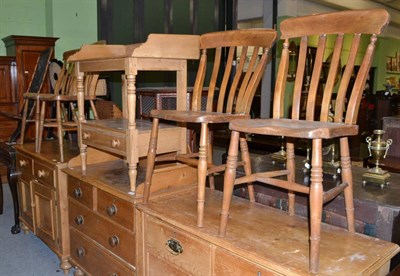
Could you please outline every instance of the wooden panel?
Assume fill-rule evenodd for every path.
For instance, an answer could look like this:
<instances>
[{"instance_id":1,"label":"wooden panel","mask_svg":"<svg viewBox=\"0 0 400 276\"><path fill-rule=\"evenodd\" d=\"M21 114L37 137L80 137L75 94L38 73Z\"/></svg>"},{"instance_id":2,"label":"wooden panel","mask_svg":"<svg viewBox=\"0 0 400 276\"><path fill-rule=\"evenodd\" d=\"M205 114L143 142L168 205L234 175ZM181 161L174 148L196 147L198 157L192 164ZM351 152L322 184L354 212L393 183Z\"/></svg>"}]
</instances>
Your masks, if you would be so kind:
<instances>
[{"instance_id":1,"label":"wooden panel","mask_svg":"<svg viewBox=\"0 0 400 276\"><path fill-rule=\"evenodd\" d=\"M83 182L76 178L69 176L68 177L68 195L72 198L76 200L89 208L93 208L93 187L90 185Z\"/></svg>"},{"instance_id":2,"label":"wooden panel","mask_svg":"<svg viewBox=\"0 0 400 276\"><path fill-rule=\"evenodd\" d=\"M133 265L135 264L135 237L133 233L120 226L115 224L100 216L76 202L71 200L69 203L69 226L75 228L100 244L109 250Z\"/></svg>"},{"instance_id":3,"label":"wooden panel","mask_svg":"<svg viewBox=\"0 0 400 276\"><path fill-rule=\"evenodd\" d=\"M175 228L170 227L158 220L152 217L147 217L146 224L146 231L145 246L147 254L153 254L158 256L166 262L170 263L186 272L187 273L195 275L211 275L211 244L209 244ZM175 240L182 246L183 252L179 254L173 253L166 244L170 240ZM151 263L146 265L152 266Z\"/></svg>"},{"instance_id":4,"label":"wooden panel","mask_svg":"<svg viewBox=\"0 0 400 276\"><path fill-rule=\"evenodd\" d=\"M273 271L259 266L249 261L234 255L223 249L217 248L215 254L215 260L214 275L239 275L243 276L248 275L260 275L264 276L277 275L284 275Z\"/></svg>"},{"instance_id":5,"label":"wooden panel","mask_svg":"<svg viewBox=\"0 0 400 276\"><path fill-rule=\"evenodd\" d=\"M85 268L87 273L98 276L121 275L136 275L134 267L126 265L124 263L113 257L97 246L91 241L83 236L80 232L70 228L70 234L71 256L72 260L77 263L80 267Z\"/></svg>"},{"instance_id":6,"label":"wooden panel","mask_svg":"<svg viewBox=\"0 0 400 276\"><path fill-rule=\"evenodd\" d=\"M147 252L146 258L146 262L151 265L146 266L146 271L145 275L156 275L160 273L162 271L163 275L185 276L188 275L188 274L172 264L162 259L161 259L156 255L151 252Z\"/></svg>"},{"instance_id":7,"label":"wooden panel","mask_svg":"<svg viewBox=\"0 0 400 276\"><path fill-rule=\"evenodd\" d=\"M119 199L118 197L106 192L102 191L103 190L98 190L98 198L97 211L101 214L108 218L125 227L131 231L134 231L134 205L126 201ZM111 212L115 210L115 213Z\"/></svg>"},{"instance_id":8,"label":"wooden panel","mask_svg":"<svg viewBox=\"0 0 400 276\"><path fill-rule=\"evenodd\" d=\"M19 195L20 213L20 217L22 221L26 224L26 226L34 231L33 226L34 217L32 207L33 209L32 202L32 194L31 187L30 183L21 179L18 181L19 189Z\"/></svg>"},{"instance_id":9,"label":"wooden panel","mask_svg":"<svg viewBox=\"0 0 400 276\"><path fill-rule=\"evenodd\" d=\"M51 189L33 180L33 193L35 205L35 222L36 235L42 239L48 246L57 252L58 250L57 240L56 219L56 210L55 203L56 199L55 192Z\"/></svg>"},{"instance_id":10,"label":"wooden panel","mask_svg":"<svg viewBox=\"0 0 400 276\"><path fill-rule=\"evenodd\" d=\"M33 164L33 171L34 177L40 181L43 184L49 185L49 186L54 188L55 186L55 179L54 181L55 174L54 170L36 161L34 161Z\"/></svg>"}]
</instances>

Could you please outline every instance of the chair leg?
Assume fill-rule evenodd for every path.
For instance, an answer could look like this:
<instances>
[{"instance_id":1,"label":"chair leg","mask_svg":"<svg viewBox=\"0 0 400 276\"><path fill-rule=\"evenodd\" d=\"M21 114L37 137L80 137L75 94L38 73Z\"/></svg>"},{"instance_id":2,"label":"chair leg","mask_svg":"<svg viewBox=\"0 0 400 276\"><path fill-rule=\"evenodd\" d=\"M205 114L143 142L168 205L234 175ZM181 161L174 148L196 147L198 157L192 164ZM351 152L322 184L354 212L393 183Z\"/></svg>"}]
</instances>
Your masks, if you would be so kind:
<instances>
[{"instance_id":1,"label":"chair leg","mask_svg":"<svg viewBox=\"0 0 400 276\"><path fill-rule=\"evenodd\" d=\"M23 111L21 126L21 132L20 137L19 144L23 144L24 143L24 139L26 130L27 119L28 115L28 109L29 101L30 100L26 99L25 100Z\"/></svg>"},{"instance_id":2,"label":"chair leg","mask_svg":"<svg viewBox=\"0 0 400 276\"><path fill-rule=\"evenodd\" d=\"M34 118L35 124L35 148L36 152L39 152L39 133L40 115L40 102L37 98L36 102L35 115L35 120Z\"/></svg>"},{"instance_id":3,"label":"chair leg","mask_svg":"<svg viewBox=\"0 0 400 276\"><path fill-rule=\"evenodd\" d=\"M156 153L157 148L158 132L159 119L157 118L153 118L152 128L151 133L148 152L147 159L147 163L146 174L144 184L144 188L143 203L146 204L148 203L152 178L153 173L154 169Z\"/></svg>"},{"instance_id":4,"label":"chair leg","mask_svg":"<svg viewBox=\"0 0 400 276\"><path fill-rule=\"evenodd\" d=\"M197 207L197 211L198 215L197 220L197 227L203 227L204 208L205 200L205 188L207 173L207 165L208 161L207 152L208 144L207 146L208 138L208 123L202 123L201 128L199 146L199 156L197 172L198 184Z\"/></svg>"},{"instance_id":5,"label":"chair leg","mask_svg":"<svg viewBox=\"0 0 400 276\"><path fill-rule=\"evenodd\" d=\"M61 109L61 105L60 101L56 101L56 115L57 133L59 145L60 161L63 162L64 162L63 148L63 135Z\"/></svg>"},{"instance_id":6,"label":"chair leg","mask_svg":"<svg viewBox=\"0 0 400 276\"><path fill-rule=\"evenodd\" d=\"M286 168L288 171L287 179L290 183L295 181L295 159L294 144L292 143L286 143ZM295 212L295 194L294 192L289 190L288 193L288 212L290 216L294 216Z\"/></svg>"},{"instance_id":7,"label":"chair leg","mask_svg":"<svg viewBox=\"0 0 400 276\"><path fill-rule=\"evenodd\" d=\"M43 137L44 121L45 113L46 103L44 100L42 103L40 117L39 129L38 144L38 151L36 152L41 152L41 146Z\"/></svg>"},{"instance_id":8,"label":"chair leg","mask_svg":"<svg viewBox=\"0 0 400 276\"><path fill-rule=\"evenodd\" d=\"M355 234L355 220L354 213L353 190L353 181L351 167L351 161L349 151L348 137L343 137L345 138L340 138L340 154L341 158L342 176L342 181L348 183L348 186L344 190L345 203L346 213L347 217L348 231Z\"/></svg>"},{"instance_id":9,"label":"chair leg","mask_svg":"<svg viewBox=\"0 0 400 276\"><path fill-rule=\"evenodd\" d=\"M322 163L322 139L314 139L312 145L311 175L310 194L310 222L311 226L310 245L310 258L309 269L311 273L318 273L319 261L320 235L321 229L322 210L323 202L323 187L322 182L323 178Z\"/></svg>"},{"instance_id":10,"label":"chair leg","mask_svg":"<svg viewBox=\"0 0 400 276\"><path fill-rule=\"evenodd\" d=\"M250 175L251 173L251 162L250 155L246 138L242 137L241 136L239 140L240 142L240 147L242 160L245 162L244 169L246 175ZM249 183L247 184L249 197L250 202L255 202L255 195L253 183Z\"/></svg>"},{"instance_id":11,"label":"chair leg","mask_svg":"<svg viewBox=\"0 0 400 276\"><path fill-rule=\"evenodd\" d=\"M234 183L236 176L237 161L240 132L232 131L231 134L230 144L229 146L225 172L224 177L223 199L221 213L221 217L219 231L219 236L224 237L226 233L226 228L229 215L229 210L234 187Z\"/></svg>"}]
</instances>

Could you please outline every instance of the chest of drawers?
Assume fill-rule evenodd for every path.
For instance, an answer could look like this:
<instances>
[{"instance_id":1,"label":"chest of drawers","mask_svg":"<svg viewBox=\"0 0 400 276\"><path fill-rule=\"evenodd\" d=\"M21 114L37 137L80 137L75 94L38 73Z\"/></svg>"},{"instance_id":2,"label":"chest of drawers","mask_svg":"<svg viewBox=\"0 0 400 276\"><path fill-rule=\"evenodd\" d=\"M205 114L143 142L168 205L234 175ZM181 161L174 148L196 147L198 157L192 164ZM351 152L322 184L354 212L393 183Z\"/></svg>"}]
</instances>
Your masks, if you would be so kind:
<instances>
[{"instance_id":1,"label":"chest of drawers","mask_svg":"<svg viewBox=\"0 0 400 276\"><path fill-rule=\"evenodd\" d=\"M60 267L67 272L71 266L68 260L69 252L69 241L67 207L67 197L66 174L61 170L68 165L59 161L59 154L57 142L43 142L43 149L41 153L35 153L34 144L16 145L16 157L17 169L20 173L18 181L18 186L20 202L20 212L21 228L25 231L30 230L41 239L60 257L61 263ZM68 144L65 145L66 160L78 154L78 148Z\"/></svg>"}]
</instances>

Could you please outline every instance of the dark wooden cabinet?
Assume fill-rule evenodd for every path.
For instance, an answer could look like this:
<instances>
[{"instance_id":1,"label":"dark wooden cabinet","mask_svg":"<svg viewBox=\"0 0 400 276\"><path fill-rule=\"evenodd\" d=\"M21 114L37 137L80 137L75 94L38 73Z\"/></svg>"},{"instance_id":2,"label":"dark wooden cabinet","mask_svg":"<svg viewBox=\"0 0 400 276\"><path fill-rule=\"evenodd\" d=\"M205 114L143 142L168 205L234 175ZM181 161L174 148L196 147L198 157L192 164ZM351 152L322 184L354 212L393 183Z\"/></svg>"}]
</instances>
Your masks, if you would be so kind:
<instances>
[{"instance_id":1,"label":"dark wooden cabinet","mask_svg":"<svg viewBox=\"0 0 400 276\"><path fill-rule=\"evenodd\" d=\"M16 96L17 86L16 59L15 57L1 56L0 59L0 112L3 112L12 114L16 114L18 109L18 105ZM4 115L0 115L0 141L4 141L8 139L8 138L16 127L16 121Z\"/></svg>"}]
</instances>

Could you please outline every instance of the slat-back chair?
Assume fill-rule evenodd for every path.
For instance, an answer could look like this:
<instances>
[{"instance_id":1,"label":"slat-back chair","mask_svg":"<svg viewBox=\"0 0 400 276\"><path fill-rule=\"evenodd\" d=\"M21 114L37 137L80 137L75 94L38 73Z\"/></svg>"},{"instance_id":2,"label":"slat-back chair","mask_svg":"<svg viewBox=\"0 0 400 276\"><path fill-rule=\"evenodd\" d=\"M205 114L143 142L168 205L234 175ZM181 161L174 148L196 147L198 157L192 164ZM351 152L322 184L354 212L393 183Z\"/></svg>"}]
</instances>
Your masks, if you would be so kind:
<instances>
[{"instance_id":1,"label":"slat-back chair","mask_svg":"<svg viewBox=\"0 0 400 276\"><path fill-rule=\"evenodd\" d=\"M212 160L212 147L209 132L209 124L216 124L227 123L232 120L240 118L248 118L253 97L262 77L267 62L269 50L273 45L276 38L276 30L268 29L251 29L217 32L205 34L200 37L201 58L193 91L191 107L190 111L164 110L152 110L150 115L153 119L147 162L147 168L144 189L144 203L148 202L149 195L156 154L159 119L184 123L195 123L201 125L198 153L175 153L172 159L193 166L197 166L198 180L198 216L197 223L198 227L203 227L203 220L206 180L206 176L224 170L224 166L214 166ZM207 101L206 106L201 106L202 92L204 87L208 87ZM241 50L238 64L235 54ZM208 63L214 54L214 59L211 67ZM211 75L207 77L208 68L211 69ZM159 157L156 161L163 161L167 159Z\"/></svg>"},{"instance_id":2,"label":"slat-back chair","mask_svg":"<svg viewBox=\"0 0 400 276\"><path fill-rule=\"evenodd\" d=\"M60 161L64 162L63 146L64 144L64 132L77 131L77 122L78 122L74 104L77 102L77 94L75 89L76 85L75 84L74 63L69 62L65 62L62 68L58 79L55 85L54 94L43 94L37 97L41 105L41 109L39 122L38 145L36 151L40 153L43 136L43 128L56 128L59 147ZM99 75L97 74L86 74L84 77L84 81L85 101L89 101L91 109L93 112L94 119L98 120L98 115L95 107L96 93L96 87ZM56 109L56 118L46 118L46 106L48 102L51 103L55 103Z\"/></svg>"},{"instance_id":3,"label":"slat-back chair","mask_svg":"<svg viewBox=\"0 0 400 276\"><path fill-rule=\"evenodd\" d=\"M224 193L221 216L220 235L225 236L231 198L234 185L256 181L287 189L289 201L288 214L294 215L295 192L309 194L310 210L310 234L309 271L317 274L319 265L319 252L322 208L324 203L331 200L344 190L348 231L355 233L351 164L349 151L348 136L356 135L358 131L356 121L362 93L372 61L378 35L384 30L389 21L389 14L386 10L378 9L376 10L352 10L286 19L280 25L283 47L275 87L272 119L259 119L231 121L229 127L232 131L224 180ZM244 177L236 178L238 143L245 143L243 133L251 133L263 135L286 136L287 142L286 169L278 171L254 173L246 173ZM336 138L340 139L340 157L343 183L327 191L323 191L322 148L322 140ZM312 139L311 182L309 187L295 182L294 141L290 138ZM294 39L300 44L291 105L291 119L284 118L284 101L289 65L289 42ZM317 36L318 41L316 55L312 72L306 108L305 120L300 120L300 106L306 63L306 57L310 36ZM328 56L332 51L332 59L323 93L320 114L316 116L316 99L324 57ZM337 77L340 61L345 67L337 88L333 122L328 122L329 106L335 90L335 81ZM350 79L356 64L360 65L353 87L349 87ZM333 48L328 47L327 41L329 36L334 38ZM287 180L275 177L287 175ZM366 41L367 47L362 47L362 41ZM351 88L351 96L345 94ZM346 96L348 101L345 109ZM248 151L241 154L248 155Z\"/></svg>"},{"instance_id":4,"label":"slat-back chair","mask_svg":"<svg viewBox=\"0 0 400 276\"><path fill-rule=\"evenodd\" d=\"M16 132L12 135L13 139L20 134L19 144L23 144L24 142L27 123L35 122L35 136L37 136L39 131L39 117L40 111L38 103L36 96L40 94L44 83L45 82L49 64L51 58L53 54L53 48L49 48L40 53L38 58L31 81L27 90L23 95L24 99L23 107L22 112L21 125L18 125ZM32 97L26 97L27 94L32 95ZM35 116L32 115L35 111ZM18 134L19 130L22 130Z\"/></svg>"}]
</instances>

